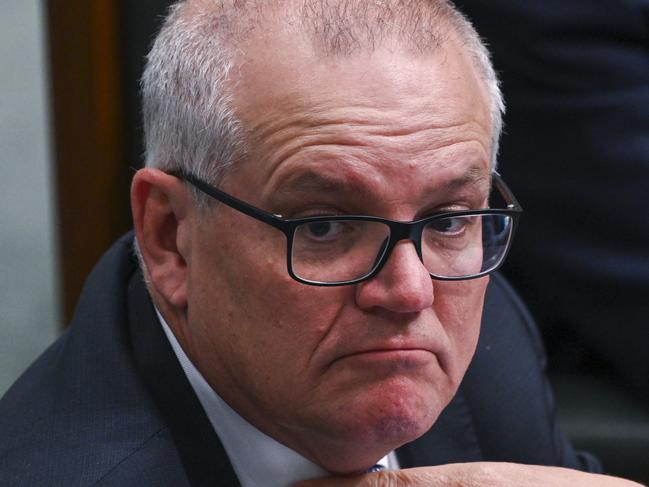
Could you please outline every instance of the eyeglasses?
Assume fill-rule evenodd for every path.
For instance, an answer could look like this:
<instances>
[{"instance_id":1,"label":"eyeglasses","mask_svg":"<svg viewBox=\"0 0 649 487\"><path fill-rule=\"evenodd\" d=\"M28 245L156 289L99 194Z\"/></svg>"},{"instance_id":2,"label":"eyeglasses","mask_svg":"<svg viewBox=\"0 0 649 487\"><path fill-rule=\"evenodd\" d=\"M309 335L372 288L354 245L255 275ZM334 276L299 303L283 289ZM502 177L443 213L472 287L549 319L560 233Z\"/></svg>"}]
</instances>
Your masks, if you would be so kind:
<instances>
[{"instance_id":1,"label":"eyeglasses","mask_svg":"<svg viewBox=\"0 0 649 487\"><path fill-rule=\"evenodd\" d=\"M292 278L304 284L322 286L335 286L353 284L368 280L377 275L388 260L396 244L402 240L412 240L419 258L433 279L453 281L478 278L494 271L502 264L509 250L518 218L523 210L499 174L493 172L494 187L505 204L505 208L442 212L411 222L396 221L374 216L318 216L290 219L261 210L220 190L190 173L176 171L168 173L189 183L205 194L238 211L278 229L285 234L287 241L287 270Z\"/></svg>"}]
</instances>

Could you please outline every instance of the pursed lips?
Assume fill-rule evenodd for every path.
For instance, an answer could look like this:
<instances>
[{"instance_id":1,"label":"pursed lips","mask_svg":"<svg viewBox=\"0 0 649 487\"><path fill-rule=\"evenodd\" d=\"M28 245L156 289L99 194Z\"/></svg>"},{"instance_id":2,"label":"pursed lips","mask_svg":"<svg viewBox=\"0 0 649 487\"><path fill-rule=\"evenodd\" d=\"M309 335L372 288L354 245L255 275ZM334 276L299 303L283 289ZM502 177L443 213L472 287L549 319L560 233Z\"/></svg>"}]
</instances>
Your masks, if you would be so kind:
<instances>
[{"instance_id":1,"label":"pursed lips","mask_svg":"<svg viewBox=\"0 0 649 487\"><path fill-rule=\"evenodd\" d=\"M419 343L415 344L399 343L401 344L379 344L363 348L359 350L353 350L339 354L331 363L331 366L338 362L353 359L373 361L422 363L433 359L439 361L439 355L440 351L431 346L423 345Z\"/></svg>"},{"instance_id":2,"label":"pursed lips","mask_svg":"<svg viewBox=\"0 0 649 487\"><path fill-rule=\"evenodd\" d=\"M432 354L433 352L425 348L419 347L397 347L393 348L387 347L381 347L377 348L373 348L349 353L342 356L337 359L338 360L354 356L369 354L391 353L406 352L427 352Z\"/></svg>"}]
</instances>

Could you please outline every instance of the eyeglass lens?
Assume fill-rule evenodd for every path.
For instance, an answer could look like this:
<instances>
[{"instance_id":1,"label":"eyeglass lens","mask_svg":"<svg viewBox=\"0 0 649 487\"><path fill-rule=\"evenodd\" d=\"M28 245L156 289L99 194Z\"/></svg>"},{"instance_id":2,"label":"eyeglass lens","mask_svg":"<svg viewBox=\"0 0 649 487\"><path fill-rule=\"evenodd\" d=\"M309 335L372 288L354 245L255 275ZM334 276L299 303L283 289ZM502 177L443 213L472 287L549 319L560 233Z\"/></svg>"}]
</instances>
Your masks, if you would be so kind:
<instances>
[{"instance_id":1,"label":"eyeglass lens","mask_svg":"<svg viewBox=\"0 0 649 487\"><path fill-rule=\"evenodd\" d=\"M390 227L383 222L358 220L332 220L304 223L296 228L293 239L291 258L292 269L296 276L311 282L334 283L360 279L371 273L383 258L390 235ZM512 217L504 214L485 214L481 215L451 216L431 221L422 229L421 242L422 261L429 273L442 278L460 278L474 276L491 271L500 264L507 250L513 227Z\"/></svg>"}]
</instances>

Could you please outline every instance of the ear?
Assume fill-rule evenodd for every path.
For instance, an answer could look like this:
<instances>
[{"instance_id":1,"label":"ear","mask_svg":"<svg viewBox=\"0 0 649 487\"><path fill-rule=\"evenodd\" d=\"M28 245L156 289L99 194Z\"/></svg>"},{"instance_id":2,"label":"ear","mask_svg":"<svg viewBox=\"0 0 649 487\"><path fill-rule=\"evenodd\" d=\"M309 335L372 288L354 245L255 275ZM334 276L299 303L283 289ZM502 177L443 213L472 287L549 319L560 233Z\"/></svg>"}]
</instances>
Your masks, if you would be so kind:
<instances>
[{"instance_id":1,"label":"ear","mask_svg":"<svg viewBox=\"0 0 649 487\"><path fill-rule=\"evenodd\" d=\"M189 214L192 208L190 195L182 181L157 169L145 168L135 174L131 188L131 201L134 225L140 251L146 266L147 276L154 291L172 306L178 308L185 308L187 304L187 272L188 246L184 245L190 230L190 221Z\"/></svg>"}]
</instances>

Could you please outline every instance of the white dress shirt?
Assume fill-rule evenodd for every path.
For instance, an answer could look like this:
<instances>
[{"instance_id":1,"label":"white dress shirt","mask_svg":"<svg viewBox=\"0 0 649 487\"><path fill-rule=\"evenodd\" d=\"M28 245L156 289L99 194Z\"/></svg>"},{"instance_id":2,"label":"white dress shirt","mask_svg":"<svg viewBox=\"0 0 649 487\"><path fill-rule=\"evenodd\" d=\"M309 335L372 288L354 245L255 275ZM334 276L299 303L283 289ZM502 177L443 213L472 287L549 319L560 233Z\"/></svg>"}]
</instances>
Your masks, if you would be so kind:
<instances>
[{"instance_id":1,"label":"white dress shirt","mask_svg":"<svg viewBox=\"0 0 649 487\"><path fill-rule=\"evenodd\" d=\"M211 387L187 356L160 312L156 309L159 320L181 366L225 449L242 487L288 487L301 480L326 476L331 474L293 450L278 442L254 427L228 406ZM392 452L378 462L387 469L398 469L398 462L395 454Z\"/></svg>"}]
</instances>

